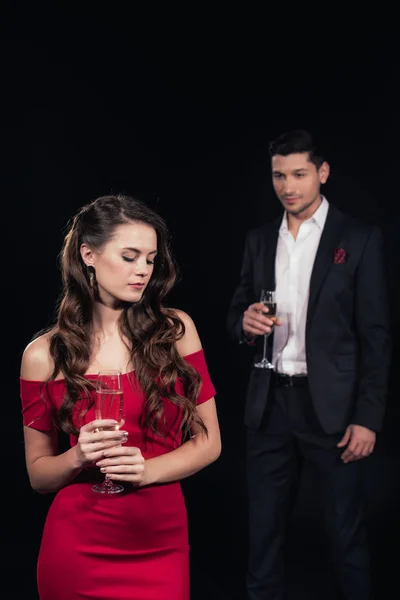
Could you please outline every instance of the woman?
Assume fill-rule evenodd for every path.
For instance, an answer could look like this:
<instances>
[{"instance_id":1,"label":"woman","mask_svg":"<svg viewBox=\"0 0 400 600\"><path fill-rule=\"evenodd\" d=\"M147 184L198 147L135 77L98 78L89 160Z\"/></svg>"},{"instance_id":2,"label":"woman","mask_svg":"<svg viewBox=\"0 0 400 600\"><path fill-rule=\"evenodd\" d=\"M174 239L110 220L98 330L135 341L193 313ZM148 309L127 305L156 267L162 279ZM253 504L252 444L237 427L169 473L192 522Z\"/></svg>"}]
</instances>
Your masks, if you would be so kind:
<instances>
[{"instance_id":1,"label":"woman","mask_svg":"<svg viewBox=\"0 0 400 600\"><path fill-rule=\"evenodd\" d=\"M73 220L65 239L61 256L61 265L64 289L55 326L37 336L24 350L21 367L21 388L27 469L32 487L42 493L57 492L46 519L38 561L38 587L41 600L71 600L87 598L99 600L189 600L189 582L187 516L179 480L200 470L218 458L221 446L214 394L195 324L185 312L164 308L162 301L175 282L175 270L168 247L166 226L159 216L136 200L123 196L100 197L81 209ZM105 369L117 369L122 372L124 395L124 422L122 428L113 428L115 421L95 419L94 388L97 373ZM106 496L93 492L93 481L106 476L125 487L122 493ZM58 429L70 434L71 448L61 454L57 448Z\"/></svg>"}]
</instances>

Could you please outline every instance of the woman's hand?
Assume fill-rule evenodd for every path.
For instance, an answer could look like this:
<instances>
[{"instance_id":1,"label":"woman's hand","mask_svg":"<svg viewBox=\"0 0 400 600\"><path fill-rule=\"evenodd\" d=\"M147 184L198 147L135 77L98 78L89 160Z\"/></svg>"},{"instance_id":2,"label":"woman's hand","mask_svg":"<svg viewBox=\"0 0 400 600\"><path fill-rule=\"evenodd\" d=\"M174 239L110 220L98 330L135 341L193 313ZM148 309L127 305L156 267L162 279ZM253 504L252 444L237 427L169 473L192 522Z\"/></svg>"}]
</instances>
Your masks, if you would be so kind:
<instances>
[{"instance_id":1,"label":"woman's hand","mask_svg":"<svg viewBox=\"0 0 400 600\"><path fill-rule=\"evenodd\" d=\"M115 428L119 425L117 421L109 419L98 419L85 424L80 430L76 450L77 458L80 466L85 467L101 459L104 455L104 451L121 444L127 441L128 432Z\"/></svg>"},{"instance_id":2,"label":"woman's hand","mask_svg":"<svg viewBox=\"0 0 400 600\"><path fill-rule=\"evenodd\" d=\"M120 446L105 450L102 454L103 458L96 463L96 466L99 466L102 473L112 480L129 482L136 486L141 487L148 484L146 462L139 448L127 446Z\"/></svg>"}]
</instances>

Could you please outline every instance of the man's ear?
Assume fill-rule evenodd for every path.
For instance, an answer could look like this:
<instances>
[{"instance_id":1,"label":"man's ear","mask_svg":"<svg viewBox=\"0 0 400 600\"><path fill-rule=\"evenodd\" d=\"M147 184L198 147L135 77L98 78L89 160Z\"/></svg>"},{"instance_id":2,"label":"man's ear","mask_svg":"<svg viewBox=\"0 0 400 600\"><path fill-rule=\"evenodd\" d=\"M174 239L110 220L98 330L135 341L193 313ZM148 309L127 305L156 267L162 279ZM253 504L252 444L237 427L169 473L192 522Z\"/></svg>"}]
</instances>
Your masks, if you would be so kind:
<instances>
[{"instance_id":1,"label":"man's ear","mask_svg":"<svg viewBox=\"0 0 400 600\"><path fill-rule=\"evenodd\" d=\"M321 166L319 170L319 176L320 182L321 184L325 184L328 179L330 172L330 166L328 162L324 161Z\"/></svg>"}]
</instances>

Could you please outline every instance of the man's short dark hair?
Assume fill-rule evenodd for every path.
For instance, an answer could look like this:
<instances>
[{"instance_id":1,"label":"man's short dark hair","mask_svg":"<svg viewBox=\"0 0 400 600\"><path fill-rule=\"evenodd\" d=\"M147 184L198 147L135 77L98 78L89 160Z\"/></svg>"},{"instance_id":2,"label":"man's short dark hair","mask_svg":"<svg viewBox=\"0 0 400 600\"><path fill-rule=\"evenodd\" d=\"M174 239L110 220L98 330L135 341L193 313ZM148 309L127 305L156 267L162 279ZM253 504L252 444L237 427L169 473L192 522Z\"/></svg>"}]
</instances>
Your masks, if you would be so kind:
<instances>
[{"instance_id":1,"label":"man's short dark hair","mask_svg":"<svg viewBox=\"0 0 400 600\"><path fill-rule=\"evenodd\" d=\"M301 129L295 130L283 133L270 143L269 150L271 158L276 155L287 156L294 153L308 153L310 161L319 169L324 161L324 158L317 147L317 145L308 131Z\"/></svg>"}]
</instances>

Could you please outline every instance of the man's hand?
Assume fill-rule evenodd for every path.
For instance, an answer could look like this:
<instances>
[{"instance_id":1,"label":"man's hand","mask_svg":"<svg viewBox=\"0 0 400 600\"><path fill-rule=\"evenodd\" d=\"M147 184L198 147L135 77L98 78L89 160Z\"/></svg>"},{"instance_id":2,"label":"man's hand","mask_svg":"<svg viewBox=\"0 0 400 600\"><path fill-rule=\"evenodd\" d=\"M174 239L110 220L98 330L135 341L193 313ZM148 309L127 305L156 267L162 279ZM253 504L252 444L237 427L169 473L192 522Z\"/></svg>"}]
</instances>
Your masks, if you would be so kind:
<instances>
[{"instance_id":1,"label":"man's hand","mask_svg":"<svg viewBox=\"0 0 400 600\"><path fill-rule=\"evenodd\" d=\"M376 439L376 433L368 428L358 425L353 424L348 426L343 437L337 445L340 448L347 446L341 457L344 463L346 463L367 457L373 452Z\"/></svg>"},{"instance_id":2,"label":"man's hand","mask_svg":"<svg viewBox=\"0 0 400 600\"><path fill-rule=\"evenodd\" d=\"M243 333L249 338L270 333L274 325L280 325L282 324L277 317L268 318L266 315L268 314L269 310L262 302L251 304L244 313L243 320Z\"/></svg>"}]
</instances>

